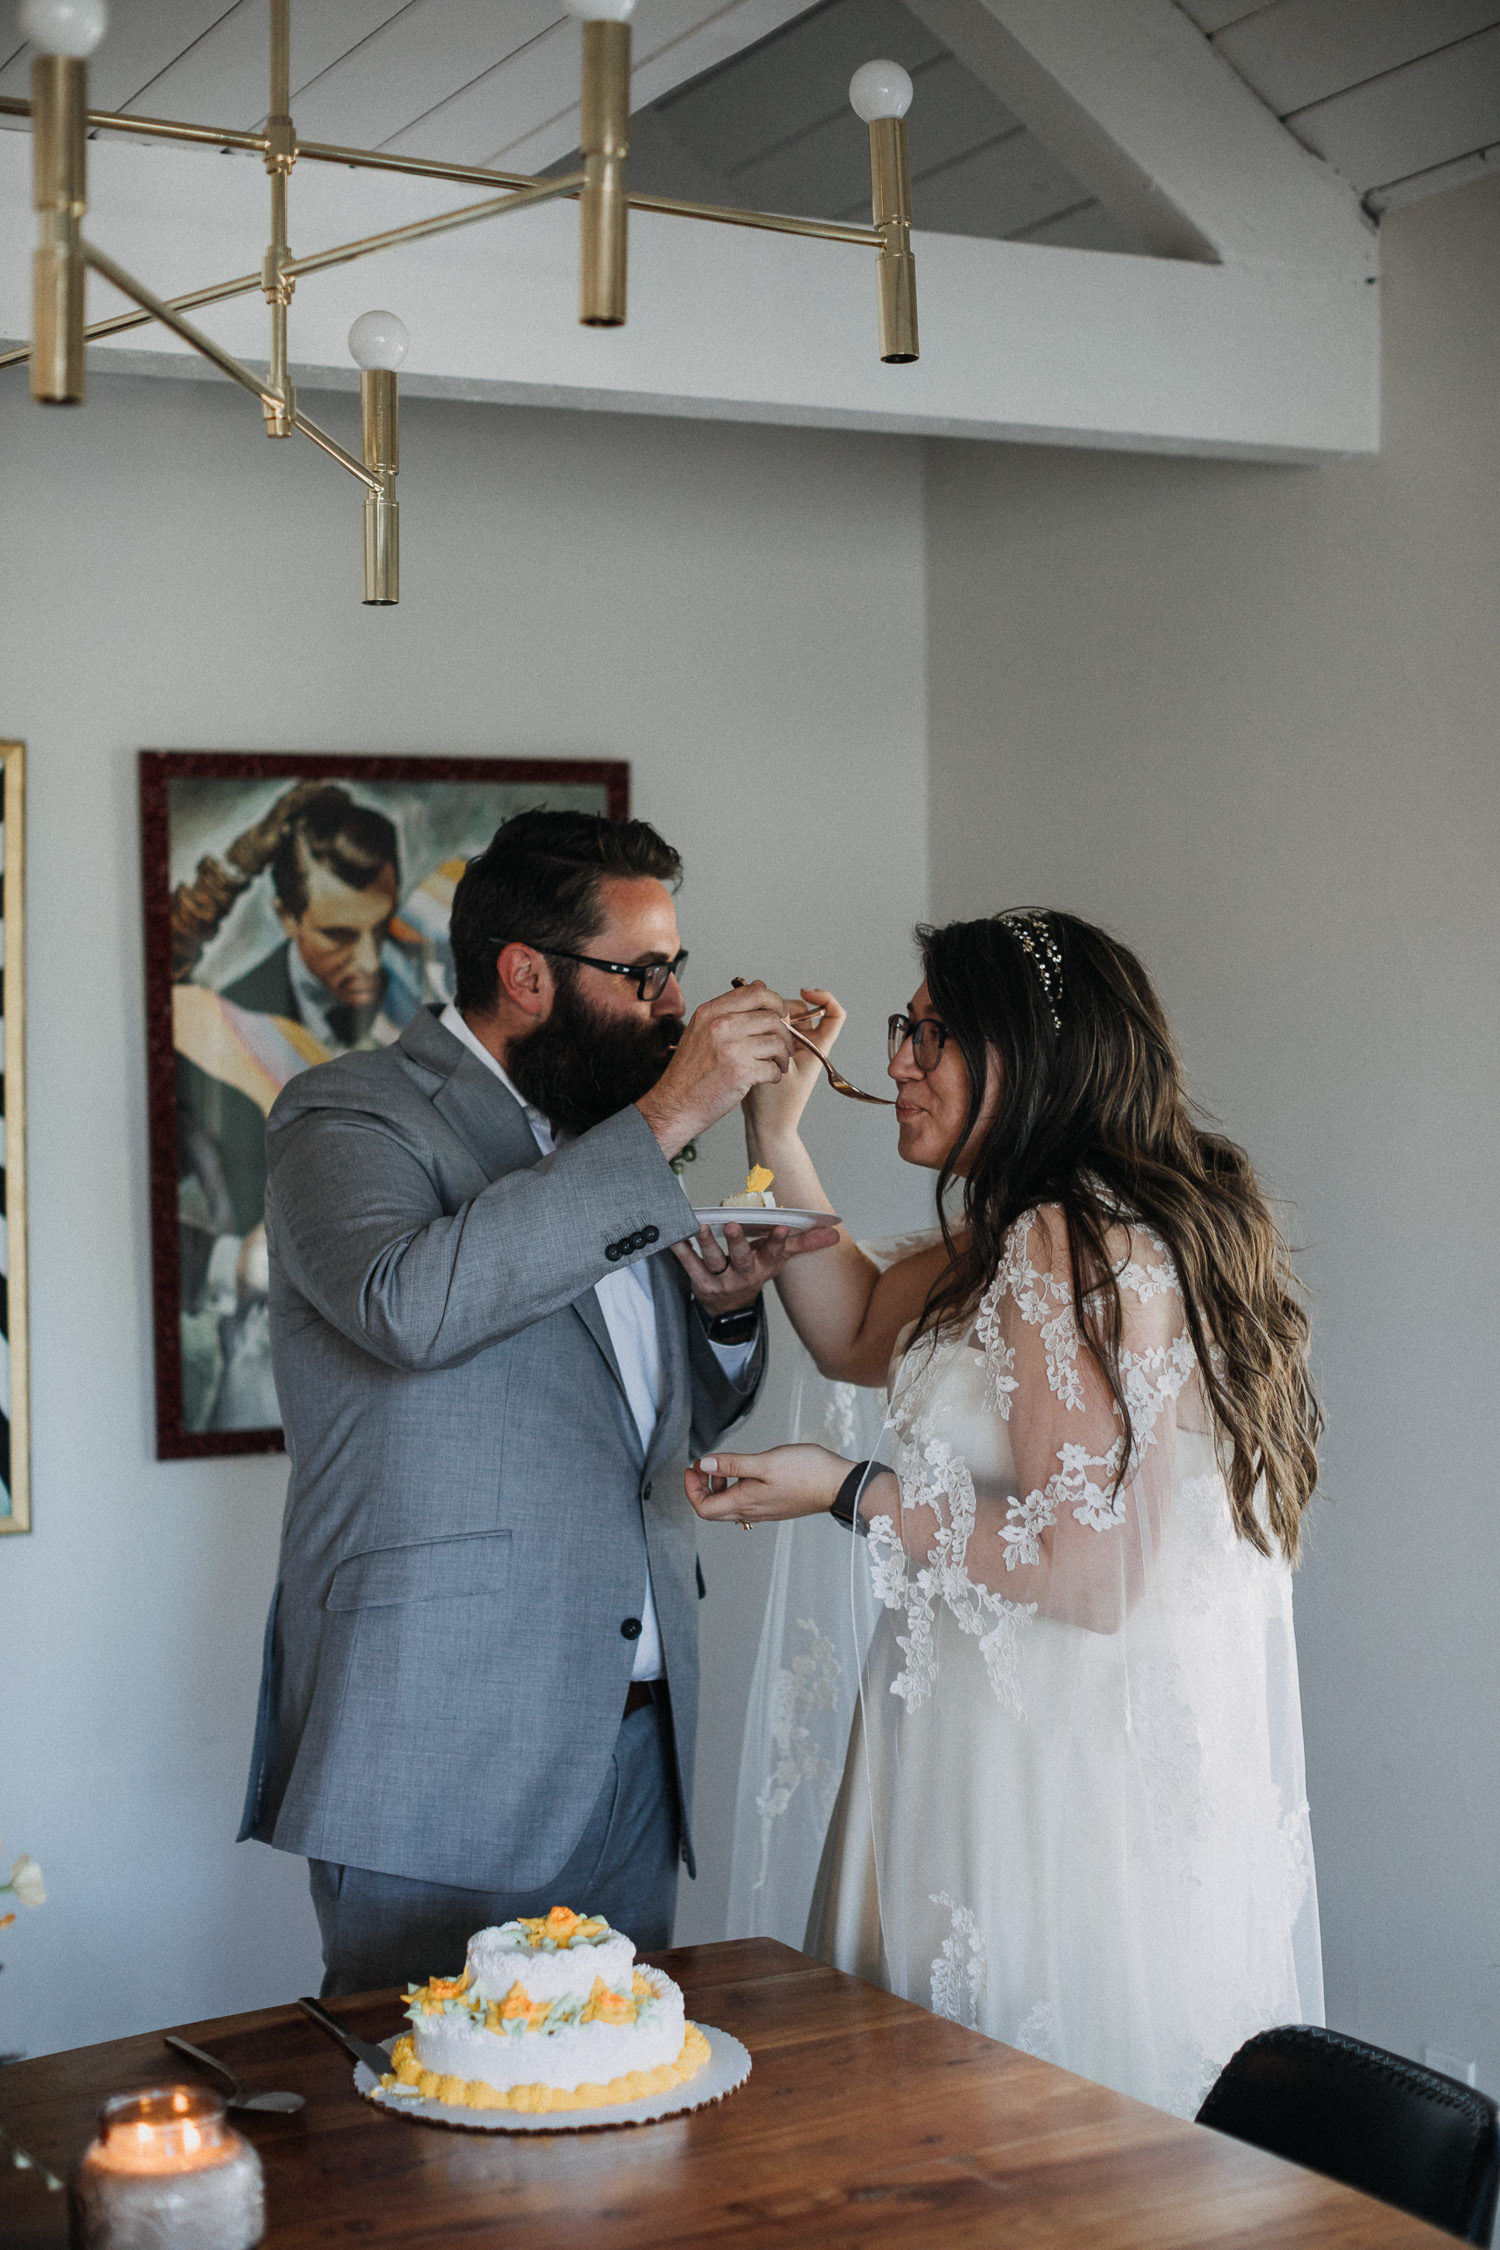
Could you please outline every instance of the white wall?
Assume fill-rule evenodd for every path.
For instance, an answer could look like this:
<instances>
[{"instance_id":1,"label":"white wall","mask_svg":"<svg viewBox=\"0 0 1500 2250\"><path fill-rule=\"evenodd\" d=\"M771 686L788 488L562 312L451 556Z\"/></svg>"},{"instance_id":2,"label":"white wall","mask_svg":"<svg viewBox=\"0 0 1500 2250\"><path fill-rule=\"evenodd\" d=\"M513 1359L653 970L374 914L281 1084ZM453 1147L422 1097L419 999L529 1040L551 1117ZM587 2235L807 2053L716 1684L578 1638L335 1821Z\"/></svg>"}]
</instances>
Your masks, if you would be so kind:
<instances>
[{"instance_id":1,"label":"white wall","mask_svg":"<svg viewBox=\"0 0 1500 2250\"><path fill-rule=\"evenodd\" d=\"M1500 1527L1494 1445L1500 892L1500 635L1500 183L1485 182L1389 215L1385 222L1385 451L1379 461L1291 471L963 446L930 449L929 532L933 897L938 918L1053 902L1103 922L1144 952L1180 1032L1194 1088L1289 1199L1314 1300L1318 1367L1330 1418L1323 1486L1296 1601L1331 2023L1418 2057L1428 2042L1478 2061L1480 2084L1500 2092Z\"/></svg>"},{"instance_id":2,"label":"white wall","mask_svg":"<svg viewBox=\"0 0 1500 2250\"><path fill-rule=\"evenodd\" d=\"M6 535L0 546L0 733L28 740L34 1533L0 1540L0 1832L41 1859L53 1896L0 1938L0 2047L43 2051L276 2000L316 1986L316 1941L301 1861L233 1842L250 1740L262 1615L272 1580L285 1472L280 1458L161 1465L152 1459L145 1086L135 753L140 746L625 756L633 762L635 806L682 846L691 871L679 907L698 998L742 974L840 984L856 1013L850 1068L879 1069L884 1016L910 988L908 927L926 906L921 458L909 441L414 402L403 415L403 602L394 613L360 607L358 492L304 443L266 444L253 405L220 384L99 380L82 412L31 409L18 371L1 395ZM720 1934L738 1736L769 1550L737 1533L707 1532L700 1884L684 1888L684 1935ZM851 1180L883 1136L871 1112L824 1104L832 1175ZM870 1229L904 1223L910 1188L883 1165L845 1204ZM724 1193L741 1159L724 1132L699 1172ZM353 400L329 397L312 408L353 443Z\"/></svg>"}]
</instances>

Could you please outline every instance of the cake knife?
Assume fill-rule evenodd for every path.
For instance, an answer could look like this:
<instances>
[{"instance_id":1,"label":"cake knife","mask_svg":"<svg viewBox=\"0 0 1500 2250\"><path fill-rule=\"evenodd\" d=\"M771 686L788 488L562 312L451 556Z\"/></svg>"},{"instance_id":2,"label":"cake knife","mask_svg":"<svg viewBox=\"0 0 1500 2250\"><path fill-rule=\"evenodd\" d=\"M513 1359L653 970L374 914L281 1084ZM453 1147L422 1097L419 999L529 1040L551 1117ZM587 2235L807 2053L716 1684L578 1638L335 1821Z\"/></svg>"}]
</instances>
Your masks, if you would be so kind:
<instances>
[{"instance_id":1,"label":"cake knife","mask_svg":"<svg viewBox=\"0 0 1500 2250\"><path fill-rule=\"evenodd\" d=\"M305 1996L298 1998L297 2005L309 2018L344 2048L346 2052L373 2072L378 2082L390 2073L392 2068L390 2056L384 2049L360 2038L350 2031L314 1999Z\"/></svg>"}]
</instances>

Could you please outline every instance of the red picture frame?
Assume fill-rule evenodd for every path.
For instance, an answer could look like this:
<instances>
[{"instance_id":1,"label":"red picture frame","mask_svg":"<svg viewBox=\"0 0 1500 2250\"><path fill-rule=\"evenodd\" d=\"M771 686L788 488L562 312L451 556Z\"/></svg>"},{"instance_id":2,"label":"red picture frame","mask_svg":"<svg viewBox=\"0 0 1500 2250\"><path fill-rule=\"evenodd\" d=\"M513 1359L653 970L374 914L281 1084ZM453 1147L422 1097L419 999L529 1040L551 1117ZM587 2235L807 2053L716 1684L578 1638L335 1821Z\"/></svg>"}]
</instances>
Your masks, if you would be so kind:
<instances>
[{"instance_id":1,"label":"red picture frame","mask_svg":"<svg viewBox=\"0 0 1500 2250\"><path fill-rule=\"evenodd\" d=\"M251 1097L264 1109L282 1072L317 1064L317 1041L296 1021L229 1001L223 962L259 945L265 956L235 988L243 995L281 946L290 962L298 938L285 938L270 863L251 875L222 853L252 830L262 840L285 794L301 782L331 785L394 830L399 901L380 953L402 969L401 1000L440 998L447 911L440 905L455 866L484 845L503 819L532 805L598 810L615 821L629 816L629 766L623 761L145 750L139 755L147 1042L156 1450L160 1459L208 1458L283 1450L282 1430L265 1415L269 1367L260 1338L249 1333L254 1296L226 1311L187 1309L202 1293L187 1278L205 1243L212 1243L207 1270L233 1256L234 1235L218 1233L198 1173L224 1188L225 1164L201 1118L195 1089L203 1079L213 1114L234 1116L241 1150L255 1134ZM225 1050L220 1014L250 1036L224 1084L213 1077L213 1055ZM215 1018L208 1075L174 1020ZM391 933L416 934L402 920L420 902L430 942L401 950ZM238 1220L224 1216L223 1226L243 1225L254 1180L245 1182ZM183 962L205 927L210 931L186 974ZM249 1375L229 1383L230 1350ZM205 992L181 1010L184 984ZM391 1029L383 1001L375 1039ZM208 1154L185 1168L184 1147ZM195 919L194 901L210 903Z\"/></svg>"}]
</instances>

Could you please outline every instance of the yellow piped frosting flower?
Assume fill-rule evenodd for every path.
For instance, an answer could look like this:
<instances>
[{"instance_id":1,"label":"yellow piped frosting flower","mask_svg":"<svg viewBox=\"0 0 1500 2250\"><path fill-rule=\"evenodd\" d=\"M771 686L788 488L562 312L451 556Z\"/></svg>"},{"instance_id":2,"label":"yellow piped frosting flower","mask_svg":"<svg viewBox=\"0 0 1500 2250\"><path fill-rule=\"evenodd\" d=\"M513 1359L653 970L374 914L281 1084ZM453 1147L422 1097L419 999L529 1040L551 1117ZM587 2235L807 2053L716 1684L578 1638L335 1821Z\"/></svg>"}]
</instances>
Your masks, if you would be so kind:
<instances>
[{"instance_id":1,"label":"yellow piped frosting flower","mask_svg":"<svg viewBox=\"0 0 1500 2250\"><path fill-rule=\"evenodd\" d=\"M528 1941L534 1951L548 1940L560 1950L569 1950L575 1943L584 1944L607 1931L608 1924L600 1917L581 1917L573 1909L555 1905L545 1917L533 1918L519 1917L519 1925L527 1934Z\"/></svg>"}]
</instances>

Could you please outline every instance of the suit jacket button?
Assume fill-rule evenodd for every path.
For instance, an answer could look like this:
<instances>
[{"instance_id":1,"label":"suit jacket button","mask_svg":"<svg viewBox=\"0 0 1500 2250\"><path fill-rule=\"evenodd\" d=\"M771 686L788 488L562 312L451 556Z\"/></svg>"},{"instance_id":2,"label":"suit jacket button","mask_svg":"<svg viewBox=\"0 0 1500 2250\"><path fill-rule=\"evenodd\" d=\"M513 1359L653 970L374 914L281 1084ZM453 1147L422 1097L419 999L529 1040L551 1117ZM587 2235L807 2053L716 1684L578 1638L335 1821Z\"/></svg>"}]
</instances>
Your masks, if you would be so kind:
<instances>
[{"instance_id":1,"label":"suit jacket button","mask_svg":"<svg viewBox=\"0 0 1500 2250\"><path fill-rule=\"evenodd\" d=\"M622 1254L624 1245L620 1243L614 1243L607 1246L605 1252L606 1259L611 1262L617 1261Z\"/></svg>"},{"instance_id":2,"label":"suit jacket button","mask_svg":"<svg viewBox=\"0 0 1500 2250\"><path fill-rule=\"evenodd\" d=\"M653 1488L652 1483L649 1481L643 1485L641 1496L643 1500L650 1500Z\"/></svg>"},{"instance_id":3,"label":"suit jacket button","mask_svg":"<svg viewBox=\"0 0 1500 2250\"><path fill-rule=\"evenodd\" d=\"M653 1244L659 1240L659 1231L654 1225L646 1227L643 1231L642 1238L644 1244Z\"/></svg>"},{"instance_id":4,"label":"suit jacket button","mask_svg":"<svg viewBox=\"0 0 1500 2250\"><path fill-rule=\"evenodd\" d=\"M627 1617L622 1623L620 1628L621 1636L632 1642L640 1637L643 1629L641 1620L635 1617Z\"/></svg>"}]
</instances>

